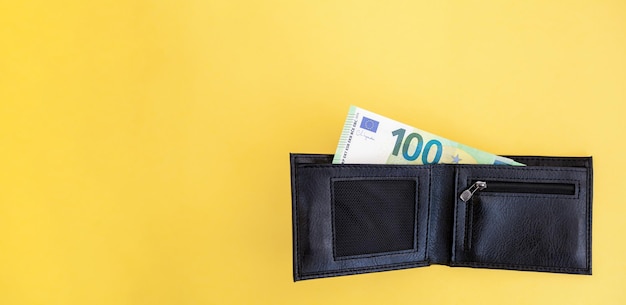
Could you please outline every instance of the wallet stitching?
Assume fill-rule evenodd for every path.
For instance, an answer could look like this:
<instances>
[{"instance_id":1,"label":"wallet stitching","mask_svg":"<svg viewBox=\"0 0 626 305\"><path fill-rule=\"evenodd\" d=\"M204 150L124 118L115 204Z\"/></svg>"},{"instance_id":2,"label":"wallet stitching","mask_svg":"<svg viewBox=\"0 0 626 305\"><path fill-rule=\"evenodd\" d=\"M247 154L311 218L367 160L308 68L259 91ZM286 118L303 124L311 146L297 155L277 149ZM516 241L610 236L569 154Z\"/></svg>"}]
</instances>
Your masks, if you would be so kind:
<instances>
[{"instance_id":1,"label":"wallet stitching","mask_svg":"<svg viewBox=\"0 0 626 305\"><path fill-rule=\"evenodd\" d=\"M562 267L542 266L522 264L517 264L495 263L487 263L475 262L471 261L469 262L456 264L459 266L466 265L466 266L487 267L508 267L520 269L533 270L545 270L566 271L587 271L590 269L588 268Z\"/></svg>"},{"instance_id":2,"label":"wallet stitching","mask_svg":"<svg viewBox=\"0 0 626 305\"><path fill-rule=\"evenodd\" d=\"M337 242L336 241L335 214L335 193L334 184L333 182L335 181L334 177L330 177L329 182L330 197L331 217L330 221L331 221L332 244L332 256L334 261L338 260L337 259L336 250L336 246Z\"/></svg>"},{"instance_id":3,"label":"wallet stitching","mask_svg":"<svg viewBox=\"0 0 626 305\"><path fill-rule=\"evenodd\" d=\"M333 256L333 260L336 261L342 261L351 260L366 259L378 257L388 256L405 255L413 254L417 252L416 249L405 249L407 250L402 250L382 252L366 254L337 257Z\"/></svg>"},{"instance_id":4,"label":"wallet stitching","mask_svg":"<svg viewBox=\"0 0 626 305\"><path fill-rule=\"evenodd\" d=\"M453 240L454 244L455 243L453 251L453 254L452 261L455 261L457 257L457 254L459 246L460 245L456 245L457 241L460 237L458 233L460 231L459 226L460 211L459 210L459 202L457 198L455 201L455 232ZM457 171L456 187L457 189L460 184L460 171Z\"/></svg>"},{"instance_id":5,"label":"wallet stitching","mask_svg":"<svg viewBox=\"0 0 626 305\"><path fill-rule=\"evenodd\" d=\"M356 268L347 268L328 271L324 271L304 273L304 275L309 276L318 276L338 274L342 274L354 272L367 271L371 271L375 270L384 271L388 270L388 268L398 268L414 266L427 266L429 261L418 261L405 263L389 264L372 266L368 267Z\"/></svg>"},{"instance_id":6,"label":"wallet stitching","mask_svg":"<svg viewBox=\"0 0 626 305\"><path fill-rule=\"evenodd\" d=\"M520 159L540 160L564 160L568 161L583 160L583 161L589 158L590 157L555 157L549 156L543 157L523 156L510 156L514 158L516 157Z\"/></svg>"},{"instance_id":7,"label":"wallet stitching","mask_svg":"<svg viewBox=\"0 0 626 305\"><path fill-rule=\"evenodd\" d=\"M591 237L592 231L591 233L592 227L592 191L593 193L592 185L593 181L592 170L591 168L587 173L586 189L587 189L586 193L587 197L586 211L587 223L587 227L586 262L587 269L591 271Z\"/></svg>"},{"instance_id":8,"label":"wallet stitching","mask_svg":"<svg viewBox=\"0 0 626 305\"><path fill-rule=\"evenodd\" d=\"M590 157L539 157L521 156L517 156L526 160L534 161L538 161L542 163L542 165L534 165L537 166L553 166L557 167L562 166L576 167L580 163L584 164L583 168L587 169L591 168L590 161ZM331 167L339 165L344 166L344 165L353 166L366 167L367 165L357 164L327 164L327 166ZM324 166L315 165L308 163L302 164L299 162L295 162L299 164L297 165L302 165L314 167L326 167ZM561 162L564 164L550 164L552 163L556 163ZM383 165L388 168L392 166L389 165ZM493 165L488 165L488 167L493 167ZM301 157L296 156L297 160ZM375 166L367 166L368 167L377 167ZM512 155L513 158L517 157Z\"/></svg>"},{"instance_id":9,"label":"wallet stitching","mask_svg":"<svg viewBox=\"0 0 626 305\"><path fill-rule=\"evenodd\" d=\"M336 164L314 165L306 164L301 167L310 168L337 169L342 168L361 168L384 169L403 169L407 170L424 169L432 167L432 165L402 165L398 166L381 164L377 165L349 164ZM523 166L508 166L505 168L500 168L497 170L512 171L539 171L546 172L544 171L567 172L585 172L590 168L586 167L561 169L549 168L531 168ZM467 165L463 164L463 165L450 165L459 169L469 169L473 170L480 169L489 169L493 170L495 165L473 165L475 164ZM499 167L505 167L504 165ZM446 166L451 166L449 165L443 165Z\"/></svg>"},{"instance_id":10,"label":"wallet stitching","mask_svg":"<svg viewBox=\"0 0 626 305\"><path fill-rule=\"evenodd\" d=\"M428 173L428 188L426 204L427 204L426 226L424 250L425 251L424 256L425 260L430 263L429 237L430 235L430 217L432 212L431 209L431 196L432 186L431 188L432 182L432 170L433 169L429 168ZM418 236L417 228L415 235ZM416 219L420 218L418 214ZM418 200L418 206L419 204L419 198ZM416 228L418 227L416 223ZM415 194L418 195L420 194Z\"/></svg>"},{"instance_id":11,"label":"wallet stitching","mask_svg":"<svg viewBox=\"0 0 626 305\"><path fill-rule=\"evenodd\" d=\"M565 164L575 164L578 162L582 162L584 163L586 168L589 168L589 157L548 157L549 159L544 158L546 157L523 157L519 159L521 159L533 161L539 161L548 163L554 161L567 163ZM571 159L573 158L580 158L578 159Z\"/></svg>"},{"instance_id":12,"label":"wallet stitching","mask_svg":"<svg viewBox=\"0 0 626 305\"><path fill-rule=\"evenodd\" d=\"M458 244L457 240L458 236L457 236L459 231L458 226L459 219L458 218L458 200L454 200L454 211L453 215L454 219L454 226L452 238L451 253L450 262L453 263L457 260L457 252ZM455 183L454 187L455 193L459 186L459 170L456 168L454 172L455 176ZM456 192L454 197L456 199Z\"/></svg>"},{"instance_id":13,"label":"wallet stitching","mask_svg":"<svg viewBox=\"0 0 626 305\"><path fill-rule=\"evenodd\" d=\"M521 166L517 167L513 166L510 166L505 168L500 168L497 170L510 171L539 171L543 172L545 171L568 172L586 172L588 168L569 168L565 169L545 168L532 168ZM460 169L468 170L481 169L489 169L494 170L494 165L471 165L467 166L459 165ZM549 179L544 179L547 180Z\"/></svg>"},{"instance_id":14,"label":"wallet stitching","mask_svg":"<svg viewBox=\"0 0 626 305\"><path fill-rule=\"evenodd\" d=\"M415 170L415 167L418 166L423 169L427 169L425 168L430 166L426 165L387 165L381 164L375 165L353 164L333 164L317 165L303 164L302 167L309 168L339 169L340 168L364 168L385 169L394 168L396 169Z\"/></svg>"},{"instance_id":15,"label":"wallet stitching","mask_svg":"<svg viewBox=\"0 0 626 305\"><path fill-rule=\"evenodd\" d=\"M300 242L299 227L300 227L299 220L299 211L298 207L299 201L299 197L298 193L300 188L300 181L297 168L294 175L296 181L295 200L294 210L295 216L295 231L294 233L296 237L295 240L296 240L295 244L296 250L297 269L296 273L299 277L301 276L302 264L300 256L300 250L299 246Z\"/></svg>"},{"instance_id":16,"label":"wallet stitching","mask_svg":"<svg viewBox=\"0 0 626 305\"><path fill-rule=\"evenodd\" d=\"M420 177L416 175L415 180L415 188L414 192L415 200L414 205L415 203L414 226L413 230L414 238L414 251L417 255L419 252L419 235L420 231L419 224L420 208L421 204L420 199L420 194L418 191L421 185L424 181L420 181Z\"/></svg>"},{"instance_id":17,"label":"wallet stitching","mask_svg":"<svg viewBox=\"0 0 626 305\"><path fill-rule=\"evenodd\" d=\"M472 237L473 223L473 203L467 202L465 204L465 216L464 243L464 247L465 251L470 251L471 249L472 240L473 236Z\"/></svg>"}]
</instances>

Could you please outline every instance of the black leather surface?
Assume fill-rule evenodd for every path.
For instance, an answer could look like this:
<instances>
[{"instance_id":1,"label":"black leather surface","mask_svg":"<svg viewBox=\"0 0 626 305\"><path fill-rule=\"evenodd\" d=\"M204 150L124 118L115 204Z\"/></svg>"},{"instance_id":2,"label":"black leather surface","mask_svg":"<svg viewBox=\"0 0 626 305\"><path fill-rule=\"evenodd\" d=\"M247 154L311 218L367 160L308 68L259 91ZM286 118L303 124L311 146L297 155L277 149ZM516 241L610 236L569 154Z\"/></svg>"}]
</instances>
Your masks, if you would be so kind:
<instances>
[{"instance_id":1,"label":"black leather surface","mask_svg":"<svg viewBox=\"0 0 626 305\"><path fill-rule=\"evenodd\" d=\"M523 167L472 165L332 165L332 155L291 154L294 280L408 268L437 264L473 267L584 274L591 274L592 163L590 157L554 157L508 156L529 166ZM479 192L466 203L459 199L459 194L477 180L493 181L502 185L497 192ZM558 194L526 193L517 186L526 183L538 184L549 188L557 183L572 186L574 193ZM395 189L394 184L406 191L407 186L415 187L415 196L391 196L388 191ZM346 186L356 188L347 192L360 192L353 201L346 199ZM399 211L416 214L398 221ZM406 198L415 198L415 207L410 206ZM341 193L334 189L334 185L342 185ZM400 211L397 198L404 198ZM350 248L345 248L346 239L351 244ZM390 242L380 238L397 238ZM337 214L336 207L343 209ZM378 203L384 208L377 209Z\"/></svg>"}]
</instances>

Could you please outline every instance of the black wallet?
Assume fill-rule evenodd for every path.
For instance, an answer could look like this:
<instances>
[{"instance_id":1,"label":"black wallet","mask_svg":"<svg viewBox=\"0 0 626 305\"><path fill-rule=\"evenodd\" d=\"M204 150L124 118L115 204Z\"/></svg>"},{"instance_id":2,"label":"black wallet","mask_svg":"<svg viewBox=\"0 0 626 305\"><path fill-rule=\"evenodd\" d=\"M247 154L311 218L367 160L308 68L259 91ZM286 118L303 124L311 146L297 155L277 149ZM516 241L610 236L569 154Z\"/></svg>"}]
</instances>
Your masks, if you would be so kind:
<instances>
[{"instance_id":1,"label":"black wallet","mask_svg":"<svg viewBox=\"0 0 626 305\"><path fill-rule=\"evenodd\" d=\"M435 164L420 165L331 164L333 156L321 154L291 154L291 176L293 231L293 262L294 280L298 280L409 268L438 264L454 266L580 274L591 274L592 182L592 157L558 157L506 156L528 166Z\"/></svg>"}]
</instances>

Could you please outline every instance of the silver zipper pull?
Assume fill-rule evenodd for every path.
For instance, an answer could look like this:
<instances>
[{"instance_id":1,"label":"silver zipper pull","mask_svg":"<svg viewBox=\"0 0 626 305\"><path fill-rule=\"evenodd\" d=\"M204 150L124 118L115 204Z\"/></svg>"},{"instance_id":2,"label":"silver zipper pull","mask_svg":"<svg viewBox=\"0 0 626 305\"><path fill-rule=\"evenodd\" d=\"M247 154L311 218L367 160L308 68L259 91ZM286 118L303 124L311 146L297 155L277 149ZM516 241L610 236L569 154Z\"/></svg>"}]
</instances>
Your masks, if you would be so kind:
<instances>
[{"instance_id":1,"label":"silver zipper pull","mask_svg":"<svg viewBox=\"0 0 626 305\"><path fill-rule=\"evenodd\" d=\"M486 182L482 181L476 181L475 183L471 185L468 189L465 190L461 193L460 198L462 201L467 202L473 196L475 192L485 189L487 186Z\"/></svg>"}]
</instances>

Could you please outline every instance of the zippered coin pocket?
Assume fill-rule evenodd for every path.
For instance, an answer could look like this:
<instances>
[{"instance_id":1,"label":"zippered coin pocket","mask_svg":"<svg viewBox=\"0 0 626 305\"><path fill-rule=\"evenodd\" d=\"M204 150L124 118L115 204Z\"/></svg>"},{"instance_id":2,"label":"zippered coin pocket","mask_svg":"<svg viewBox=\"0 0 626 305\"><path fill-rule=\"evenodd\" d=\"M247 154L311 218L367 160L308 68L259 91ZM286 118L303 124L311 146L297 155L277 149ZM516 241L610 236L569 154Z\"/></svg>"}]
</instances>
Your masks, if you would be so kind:
<instances>
[{"instance_id":1,"label":"zippered coin pocket","mask_svg":"<svg viewBox=\"0 0 626 305\"><path fill-rule=\"evenodd\" d=\"M591 228L589 181L588 171L580 168L550 168L542 167L498 168L479 166L460 167L457 173L457 199L455 213L455 228L453 264L459 266L481 267L588 274L591 272L590 232Z\"/></svg>"}]
</instances>

